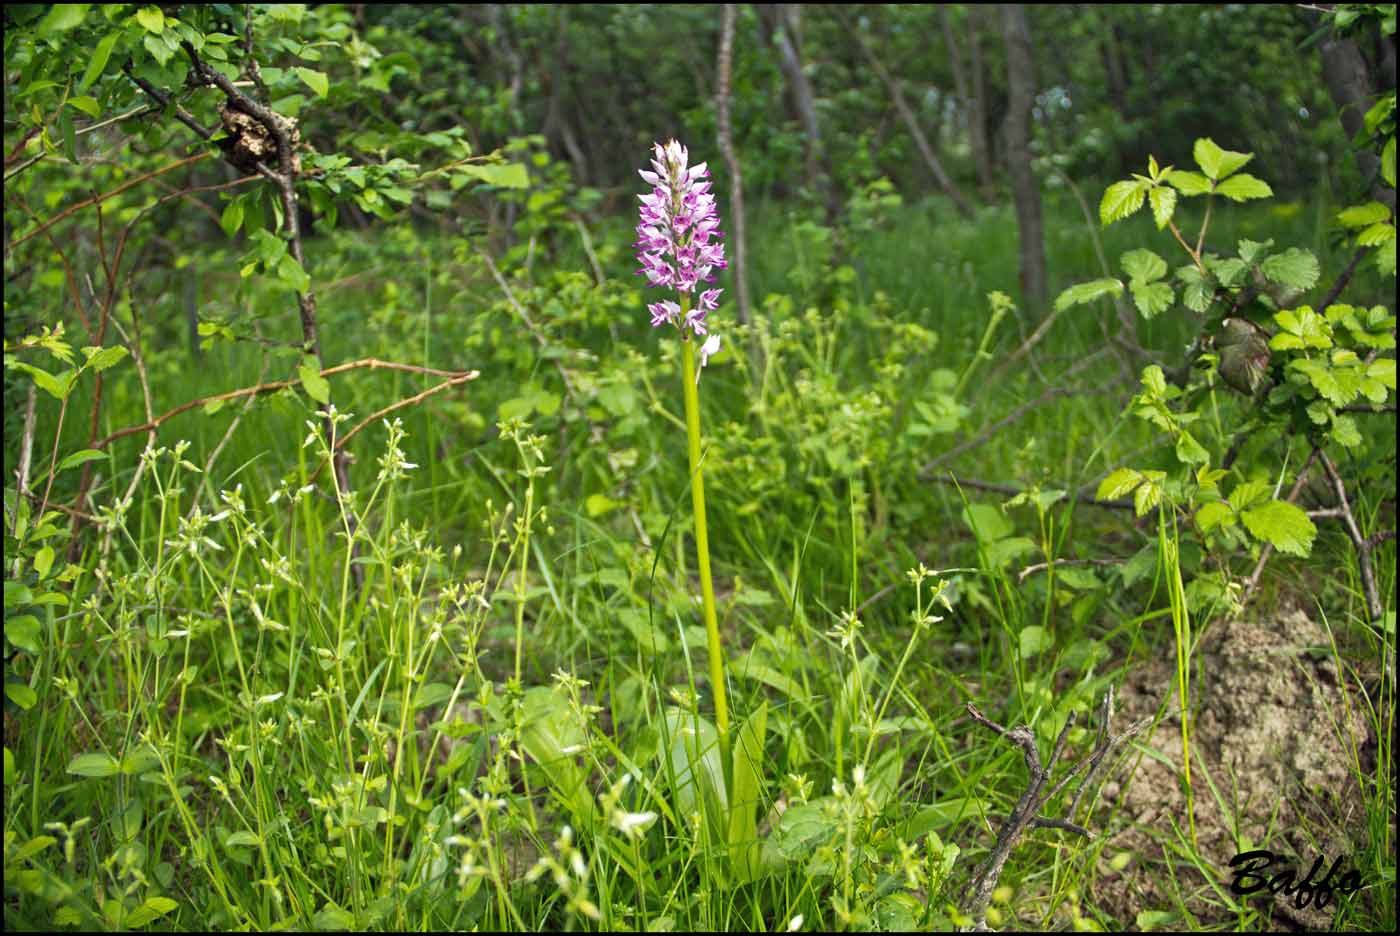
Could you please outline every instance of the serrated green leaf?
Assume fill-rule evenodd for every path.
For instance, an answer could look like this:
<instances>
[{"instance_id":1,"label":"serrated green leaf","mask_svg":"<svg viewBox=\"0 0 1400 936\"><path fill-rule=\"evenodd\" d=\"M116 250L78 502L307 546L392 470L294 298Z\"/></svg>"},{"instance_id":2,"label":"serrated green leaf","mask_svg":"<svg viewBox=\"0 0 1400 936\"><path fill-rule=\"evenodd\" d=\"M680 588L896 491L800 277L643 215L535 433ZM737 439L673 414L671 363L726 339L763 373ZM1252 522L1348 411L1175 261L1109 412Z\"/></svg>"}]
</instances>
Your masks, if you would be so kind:
<instances>
[{"instance_id":1,"label":"serrated green leaf","mask_svg":"<svg viewBox=\"0 0 1400 936\"><path fill-rule=\"evenodd\" d=\"M1183 283L1181 301L1189 309L1198 313L1204 313L1209 306L1214 294L1211 282L1193 265L1187 265L1176 269L1175 277Z\"/></svg>"},{"instance_id":2,"label":"serrated green leaf","mask_svg":"<svg viewBox=\"0 0 1400 936\"><path fill-rule=\"evenodd\" d=\"M1396 236L1395 227L1389 223L1382 222L1370 226L1359 233L1356 238L1356 243L1360 246L1367 247L1376 246L1394 240Z\"/></svg>"},{"instance_id":3,"label":"serrated green leaf","mask_svg":"<svg viewBox=\"0 0 1400 936\"><path fill-rule=\"evenodd\" d=\"M1120 467L1112 472L1101 481L1096 492L1095 499L1100 501L1109 500L1114 500L1127 495L1142 482L1143 478L1139 471L1125 467Z\"/></svg>"},{"instance_id":4,"label":"serrated green leaf","mask_svg":"<svg viewBox=\"0 0 1400 936\"><path fill-rule=\"evenodd\" d=\"M100 752L95 752L77 755L70 762L67 768L67 773L88 777L106 777L113 776L120 772L120 767L115 758L108 754Z\"/></svg>"},{"instance_id":5,"label":"serrated green leaf","mask_svg":"<svg viewBox=\"0 0 1400 936\"><path fill-rule=\"evenodd\" d=\"M1160 499L1161 490L1159 482L1145 482L1136 489L1134 496L1135 515L1140 518L1156 506Z\"/></svg>"},{"instance_id":6,"label":"serrated green leaf","mask_svg":"<svg viewBox=\"0 0 1400 936\"><path fill-rule=\"evenodd\" d=\"M1256 242L1246 239L1241 239L1238 243L1239 258L1247 264L1253 264L1262 260L1274 243L1273 238L1263 242Z\"/></svg>"},{"instance_id":7,"label":"serrated green leaf","mask_svg":"<svg viewBox=\"0 0 1400 936\"><path fill-rule=\"evenodd\" d=\"M1271 486L1266 482L1258 480L1249 480L1236 485L1229 497L1229 502L1237 512L1247 508L1270 495Z\"/></svg>"},{"instance_id":8,"label":"serrated green leaf","mask_svg":"<svg viewBox=\"0 0 1400 936\"><path fill-rule=\"evenodd\" d=\"M1313 522L1302 509L1293 504L1279 500L1271 500L1259 506L1243 511L1241 517L1244 525L1255 538L1273 545L1279 552L1304 558L1309 555L1316 532Z\"/></svg>"},{"instance_id":9,"label":"serrated green leaf","mask_svg":"<svg viewBox=\"0 0 1400 936\"><path fill-rule=\"evenodd\" d=\"M1382 152L1381 169L1382 176L1391 187L1395 188L1397 184L1396 157L1396 138L1392 135L1386 144Z\"/></svg>"},{"instance_id":10,"label":"serrated green leaf","mask_svg":"<svg viewBox=\"0 0 1400 936\"><path fill-rule=\"evenodd\" d=\"M1274 194L1271 188L1266 182L1248 174L1242 173L1219 183L1216 189L1217 193L1237 202L1270 197Z\"/></svg>"},{"instance_id":11,"label":"serrated green leaf","mask_svg":"<svg viewBox=\"0 0 1400 936\"><path fill-rule=\"evenodd\" d=\"M1386 387L1393 391L1396 389L1396 360L1389 358L1381 358L1372 362L1367 367L1367 376L1379 381Z\"/></svg>"},{"instance_id":12,"label":"serrated green leaf","mask_svg":"<svg viewBox=\"0 0 1400 936\"><path fill-rule=\"evenodd\" d=\"M1237 152L1222 149L1209 138L1200 138L1194 144L1193 155L1197 163L1208 178L1217 182L1226 179L1245 165L1253 158L1253 154Z\"/></svg>"},{"instance_id":13,"label":"serrated green leaf","mask_svg":"<svg viewBox=\"0 0 1400 936\"><path fill-rule=\"evenodd\" d=\"M99 372L103 371L124 360L129 351L123 346L115 345L99 349L83 348L84 353L88 356L87 367Z\"/></svg>"},{"instance_id":14,"label":"serrated green leaf","mask_svg":"<svg viewBox=\"0 0 1400 936\"><path fill-rule=\"evenodd\" d=\"M1145 284L1134 283L1131 288L1132 295L1136 306L1145 319L1150 319L1170 307L1174 299L1174 294L1170 284L1163 282Z\"/></svg>"},{"instance_id":15,"label":"serrated green leaf","mask_svg":"<svg viewBox=\"0 0 1400 936\"><path fill-rule=\"evenodd\" d=\"M1155 223L1159 230L1164 228L1173 216L1177 201L1177 191L1171 187L1157 186L1149 191L1148 196Z\"/></svg>"},{"instance_id":16,"label":"serrated green leaf","mask_svg":"<svg viewBox=\"0 0 1400 936\"><path fill-rule=\"evenodd\" d=\"M509 188L528 188L529 179L525 166L519 163L509 163L505 164L467 164L459 167L458 172L488 184Z\"/></svg>"},{"instance_id":17,"label":"serrated green leaf","mask_svg":"<svg viewBox=\"0 0 1400 936\"><path fill-rule=\"evenodd\" d=\"M1281 253L1270 256L1260 264L1260 270L1268 280L1294 289L1305 290L1310 289L1317 283L1320 273L1320 268L1316 257L1309 251L1294 247Z\"/></svg>"},{"instance_id":18,"label":"serrated green leaf","mask_svg":"<svg viewBox=\"0 0 1400 936\"><path fill-rule=\"evenodd\" d=\"M1197 512L1195 516L1196 522L1202 532L1208 532L1216 527L1233 525L1235 521L1233 510L1227 502L1218 501L1205 504Z\"/></svg>"},{"instance_id":19,"label":"serrated green leaf","mask_svg":"<svg viewBox=\"0 0 1400 936\"><path fill-rule=\"evenodd\" d=\"M1152 251L1144 249L1134 249L1123 254L1120 262L1124 271L1131 280L1146 283L1159 279L1166 274L1168 267L1166 262Z\"/></svg>"},{"instance_id":20,"label":"serrated green leaf","mask_svg":"<svg viewBox=\"0 0 1400 936\"><path fill-rule=\"evenodd\" d=\"M1377 270L1383 275L1394 278L1396 274L1397 264L1397 240L1393 239L1379 246L1375 253Z\"/></svg>"},{"instance_id":21,"label":"serrated green leaf","mask_svg":"<svg viewBox=\"0 0 1400 936\"><path fill-rule=\"evenodd\" d=\"M1330 434L1332 440L1347 448L1356 448L1362 444L1363 438L1357 428L1355 421L1351 416L1344 414L1338 414L1334 419Z\"/></svg>"},{"instance_id":22,"label":"serrated green leaf","mask_svg":"<svg viewBox=\"0 0 1400 936\"><path fill-rule=\"evenodd\" d=\"M1159 365L1152 364L1144 367L1140 380L1142 386L1150 397L1156 399L1163 397L1167 389L1165 374Z\"/></svg>"},{"instance_id":23,"label":"serrated green leaf","mask_svg":"<svg viewBox=\"0 0 1400 936\"><path fill-rule=\"evenodd\" d=\"M1390 210L1382 202L1372 201L1365 204L1347 208L1337 214L1337 220L1342 226L1353 229L1367 227L1378 222L1388 221L1390 217Z\"/></svg>"},{"instance_id":24,"label":"serrated green leaf","mask_svg":"<svg viewBox=\"0 0 1400 936\"><path fill-rule=\"evenodd\" d=\"M320 71L298 66L294 70L304 83L314 91L320 98L327 98L329 89L329 81L327 75Z\"/></svg>"},{"instance_id":25,"label":"serrated green leaf","mask_svg":"<svg viewBox=\"0 0 1400 936\"><path fill-rule=\"evenodd\" d=\"M1181 170L1172 170L1166 174L1165 180L1174 187L1184 196L1190 197L1206 194L1211 191L1211 181L1199 173Z\"/></svg>"},{"instance_id":26,"label":"serrated green leaf","mask_svg":"<svg viewBox=\"0 0 1400 936\"><path fill-rule=\"evenodd\" d=\"M1183 430L1178 438L1175 450L1177 459L1183 463L1188 464L1203 465L1209 463L1209 454L1199 442L1188 432Z\"/></svg>"},{"instance_id":27,"label":"serrated green leaf","mask_svg":"<svg viewBox=\"0 0 1400 936\"><path fill-rule=\"evenodd\" d=\"M1087 303L1105 296L1116 296L1121 295L1123 288L1122 282L1116 279L1100 279L1071 286L1062 292L1055 301L1056 311L1062 311L1073 306Z\"/></svg>"}]
</instances>

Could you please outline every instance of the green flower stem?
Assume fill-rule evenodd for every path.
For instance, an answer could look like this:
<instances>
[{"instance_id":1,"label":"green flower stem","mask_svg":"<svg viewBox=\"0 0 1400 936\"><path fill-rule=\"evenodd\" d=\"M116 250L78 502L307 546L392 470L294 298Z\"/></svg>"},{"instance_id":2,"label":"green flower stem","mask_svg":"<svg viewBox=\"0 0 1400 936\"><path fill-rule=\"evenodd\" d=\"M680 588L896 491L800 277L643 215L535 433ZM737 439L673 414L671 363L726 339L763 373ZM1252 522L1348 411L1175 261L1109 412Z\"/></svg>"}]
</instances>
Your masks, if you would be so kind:
<instances>
[{"instance_id":1,"label":"green flower stem","mask_svg":"<svg viewBox=\"0 0 1400 936\"><path fill-rule=\"evenodd\" d=\"M701 457L701 433L695 359L695 343L687 335L682 342L684 394L696 544L702 592L704 617L708 640L710 674L714 697L716 722L722 742L722 749L726 748L729 726L723 655L716 613L709 554ZM682 321L688 310L682 306Z\"/></svg>"}]
</instances>

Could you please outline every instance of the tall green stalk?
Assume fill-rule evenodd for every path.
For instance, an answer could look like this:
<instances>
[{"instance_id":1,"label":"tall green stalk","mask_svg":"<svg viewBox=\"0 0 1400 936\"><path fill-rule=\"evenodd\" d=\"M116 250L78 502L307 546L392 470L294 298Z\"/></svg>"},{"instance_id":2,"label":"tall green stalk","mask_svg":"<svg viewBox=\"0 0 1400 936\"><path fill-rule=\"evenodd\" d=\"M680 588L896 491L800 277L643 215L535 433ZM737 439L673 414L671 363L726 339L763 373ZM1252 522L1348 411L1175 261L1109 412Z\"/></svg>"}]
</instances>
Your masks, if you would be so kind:
<instances>
[{"instance_id":1,"label":"tall green stalk","mask_svg":"<svg viewBox=\"0 0 1400 936\"><path fill-rule=\"evenodd\" d=\"M727 765L727 743L729 724L722 646L717 621L709 554L702 466L700 418L695 360L695 344L687 334L682 342L684 396L696 544L702 592L703 610L708 643L709 666L714 695L716 722L722 743L722 756ZM682 301L682 319L688 310L689 301Z\"/></svg>"}]
</instances>

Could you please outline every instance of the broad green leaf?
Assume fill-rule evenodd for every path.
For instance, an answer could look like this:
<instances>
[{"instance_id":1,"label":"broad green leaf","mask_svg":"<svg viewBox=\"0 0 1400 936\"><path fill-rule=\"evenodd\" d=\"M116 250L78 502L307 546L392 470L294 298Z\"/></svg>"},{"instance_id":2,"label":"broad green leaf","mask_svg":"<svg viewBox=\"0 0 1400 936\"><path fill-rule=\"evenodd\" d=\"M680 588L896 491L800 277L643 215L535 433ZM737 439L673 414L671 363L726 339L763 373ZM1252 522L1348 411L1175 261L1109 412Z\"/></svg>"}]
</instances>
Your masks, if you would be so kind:
<instances>
[{"instance_id":1,"label":"broad green leaf","mask_svg":"<svg viewBox=\"0 0 1400 936\"><path fill-rule=\"evenodd\" d=\"M1376 267L1385 276L1395 278L1397 266L1397 239L1391 239L1379 247L1376 251Z\"/></svg>"},{"instance_id":2,"label":"broad green leaf","mask_svg":"<svg viewBox=\"0 0 1400 936\"><path fill-rule=\"evenodd\" d=\"M124 926L133 928L145 926L162 916L178 908L177 902L169 898L157 896L149 898L128 914L123 922Z\"/></svg>"},{"instance_id":3,"label":"broad green leaf","mask_svg":"<svg viewBox=\"0 0 1400 936\"><path fill-rule=\"evenodd\" d=\"M1177 441L1175 451L1177 459L1186 464L1202 465L1209 462L1209 454L1199 442L1188 432L1183 430Z\"/></svg>"},{"instance_id":4,"label":"broad green leaf","mask_svg":"<svg viewBox=\"0 0 1400 936\"><path fill-rule=\"evenodd\" d=\"M1215 191L1234 201L1240 202L1248 200L1271 197L1273 192L1270 186L1265 182L1251 175L1242 173L1219 183Z\"/></svg>"},{"instance_id":5,"label":"broad green leaf","mask_svg":"<svg viewBox=\"0 0 1400 936\"><path fill-rule=\"evenodd\" d=\"M1263 242L1256 242L1246 239L1241 239L1238 244L1239 257L1247 264L1253 264L1259 262L1275 242L1271 239Z\"/></svg>"},{"instance_id":6,"label":"broad green leaf","mask_svg":"<svg viewBox=\"0 0 1400 936\"><path fill-rule=\"evenodd\" d=\"M698 810L709 819L720 820L728 811L727 794L720 755L718 733L713 724L703 717L671 706L666 712L665 723L671 749L660 754L669 759L671 776L675 782L673 804L681 816ZM713 829L718 838L727 839L727 831L722 825Z\"/></svg>"},{"instance_id":7,"label":"broad green leaf","mask_svg":"<svg viewBox=\"0 0 1400 936\"><path fill-rule=\"evenodd\" d=\"M1173 215L1177 201L1177 191L1169 187L1157 186L1149 191L1148 196L1156 226L1159 230L1165 227Z\"/></svg>"},{"instance_id":8,"label":"broad green leaf","mask_svg":"<svg viewBox=\"0 0 1400 936\"><path fill-rule=\"evenodd\" d=\"M1283 252L1268 257L1260 265L1260 270L1268 280L1294 289L1305 290L1310 289L1317 283L1320 273L1320 268L1317 260L1311 252L1296 247L1292 247Z\"/></svg>"},{"instance_id":9,"label":"broad green leaf","mask_svg":"<svg viewBox=\"0 0 1400 936\"><path fill-rule=\"evenodd\" d=\"M1153 364L1144 367L1140 381L1146 392L1153 398L1161 398L1166 394L1167 386L1165 374L1159 365Z\"/></svg>"},{"instance_id":10,"label":"broad green leaf","mask_svg":"<svg viewBox=\"0 0 1400 936\"><path fill-rule=\"evenodd\" d=\"M1149 319L1170 307L1174 299L1174 294L1170 284L1163 282L1140 284L1135 282L1131 287L1134 303L1144 318Z\"/></svg>"},{"instance_id":11,"label":"broad green leaf","mask_svg":"<svg viewBox=\"0 0 1400 936\"><path fill-rule=\"evenodd\" d=\"M524 165L517 163L507 163L505 164L467 164L459 167L458 171L485 183L507 188L528 188L529 178Z\"/></svg>"},{"instance_id":12,"label":"broad green leaf","mask_svg":"<svg viewBox=\"0 0 1400 936\"><path fill-rule=\"evenodd\" d=\"M1312 521L1302 509L1293 504L1278 500L1272 500L1241 512L1241 518L1245 526L1257 539L1269 543L1282 553L1302 557L1308 556L1317 531Z\"/></svg>"},{"instance_id":13,"label":"broad green leaf","mask_svg":"<svg viewBox=\"0 0 1400 936\"><path fill-rule=\"evenodd\" d=\"M1204 313L1209 306L1214 294L1212 285L1194 265L1186 265L1177 269L1175 276L1184 284L1181 299L1184 306L1197 313Z\"/></svg>"},{"instance_id":14,"label":"broad green leaf","mask_svg":"<svg viewBox=\"0 0 1400 936\"><path fill-rule=\"evenodd\" d=\"M47 577L51 568L55 557L55 553L53 547L45 545L35 555L32 565L34 570L41 581Z\"/></svg>"},{"instance_id":15,"label":"broad green leaf","mask_svg":"<svg viewBox=\"0 0 1400 936\"><path fill-rule=\"evenodd\" d=\"M1396 360L1392 358L1379 358L1367 366L1367 376L1377 380L1392 391L1396 390Z\"/></svg>"},{"instance_id":16,"label":"broad green leaf","mask_svg":"<svg viewBox=\"0 0 1400 936\"><path fill-rule=\"evenodd\" d=\"M310 278L301 265L291 253L285 253L279 260L277 266L277 277L299 293L306 293L310 286Z\"/></svg>"},{"instance_id":17,"label":"broad green leaf","mask_svg":"<svg viewBox=\"0 0 1400 936\"><path fill-rule=\"evenodd\" d=\"M1114 500L1125 496L1140 484L1144 478L1138 470L1125 467L1121 467L1112 472L1100 482L1095 495L1096 500Z\"/></svg>"},{"instance_id":18,"label":"broad green leaf","mask_svg":"<svg viewBox=\"0 0 1400 936\"><path fill-rule=\"evenodd\" d=\"M1165 176L1166 181L1173 186L1183 195L1188 197L1206 194L1211 191L1211 181L1198 173L1181 170L1171 170Z\"/></svg>"},{"instance_id":19,"label":"broad green leaf","mask_svg":"<svg viewBox=\"0 0 1400 936\"><path fill-rule=\"evenodd\" d=\"M1204 505L1196 512L1195 520L1202 532L1208 532L1215 527L1234 525L1234 513L1229 504L1225 502L1212 502Z\"/></svg>"},{"instance_id":20,"label":"broad green leaf","mask_svg":"<svg viewBox=\"0 0 1400 936\"><path fill-rule=\"evenodd\" d=\"M128 353L127 347L119 345L114 345L103 348L83 348L83 352L88 358L87 367L99 372L103 371L124 360Z\"/></svg>"},{"instance_id":21,"label":"broad green leaf","mask_svg":"<svg viewBox=\"0 0 1400 936\"><path fill-rule=\"evenodd\" d=\"M1047 633L1041 625L1030 625L1022 629L1019 636L1019 649L1023 659L1029 659L1046 650L1053 648L1053 637Z\"/></svg>"},{"instance_id":22,"label":"broad green leaf","mask_svg":"<svg viewBox=\"0 0 1400 936\"><path fill-rule=\"evenodd\" d=\"M1357 428L1356 422L1351 416L1344 414L1338 414L1334 419L1330 434L1331 438L1339 444L1347 448L1356 448L1362 444L1363 438Z\"/></svg>"},{"instance_id":23,"label":"broad green leaf","mask_svg":"<svg viewBox=\"0 0 1400 936\"><path fill-rule=\"evenodd\" d=\"M249 831L240 831L231 834L225 839L223 843L225 847L256 847L261 843L261 839L256 833Z\"/></svg>"},{"instance_id":24,"label":"broad green leaf","mask_svg":"<svg viewBox=\"0 0 1400 936\"><path fill-rule=\"evenodd\" d=\"M1166 262L1152 251L1144 249L1134 249L1123 254L1121 258L1121 266L1131 280L1146 283L1162 278L1167 272L1168 267Z\"/></svg>"},{"instance_id":25,"label":"broad green leaf","mask_svg":"<svg viewBox=\"0 0 1400 936\"><path fill-rule=\"evenodd\" d=\"M78 92L85 92L102 73L106 66L114 46L121 36L121 31L117 30L107 34L96 45L84 73L77 86Z\"/></svg>"},{"instance_id":26,"label":"broad green leaf","mask_svg":"<svg viewBox=\"0 0 1400 936\"><path fill-rule=\"evenodd\" d=\"M135 16L138 21L148 32L159 35L165 31L165 18L161 10L155 6L146 6L137 10Z\"/></svg>"},{"instance_id":27,"label":"broad green leaf","mask_svg":"<svg viewBox=\"0 0 1400 936\"><path fill-rule=\"evenodd\" d=\"M235 198L227 204L221 215L220 224L226 236L232 238L242 225L244 216L244 201L240 198Z\"/></svg>"},{"instance_id":28,"label":"broad green leaf","mask_svg":"<svg viewBox=\"0 0 1400 936\"><path fill-rule=\"evenodd\" d=\"M7 698L20 708L27 711L37 703L37 694L30 686L22 682L5 682L5 694Z\"/></svg>"},{"instance_id":29,"label":"broad green leaf","mask_svg":"<svg viewBox=\"0 0 1400 936\"><path fill-rule=\"evenodd\" d=\"M17 768L15 758L11 750L5 746L3 754L3 781L6 787L9 787L17 781ZM50 845L55 841L52 837L48 837Z\"/></svg>"},{"instance_id":30,"label":"broad green leaf","mask_svg":"<svg viewBox=\"0 0 1400 936\"><path fill-rule=\"evenodd\" d=\"M1259 480L1251 480L1242 482L1234 487L1229 497L1229 501L1236 512L1240 511L1268 497L1272 487L1267 482Z\"/></svg>"},{"instance_id":31,"label":"broad green leaf","mask_svg":"<svg viewBox=\"0 0 1400 936\"><path fill-rule=\"evenodd\" d=\"M1345 227L1354 229L1367 227L1378 222L1388 221L1390 217L1390 211L1384 204L1377 201L1372 201L1362 205L1349 207L1338 213L1337 221Z\"/></svg>"},{"instance_id":32,"label":"broad green leaf","mask_svg":"<svg viewBox=\"0 0 1400 936\"><path fill-rule=\"evenodd\" d=\"M1393 134L1383 149L1381 165L1381 173L1386 182L1394 189L1397 184L1396 157L1396 139Z\"/></svg>"},{"instance_id":33,"label":"broad green leaf","mask_svg":"<svg viewBox=\"0 0 1400 936\"><path fill-rule=\"evenodd\" d=\"M174 57L174 52L161 37L148 34L142 39L142 45L151 55L162 68Z\"/></svg>"},{"instance_id":34,"label":"broad green leaf","mask_svg":"<svg viewBox=\"0 0 1400 936\"><path fill-rule=\"evenodd\" d=\"M763 748L766 732L767 706L764 702L739 730L732 751L733 789L731 793L728 827L728 840L734 865L741 879L751 880L760 872L762 848L757 833L757 810L762 804L764 752Z\"/></svg>"},{"instance_id":35,"label":"broad green leaf","mask_svg":"<svg viewBox=\"0 0 1400 936\"><path fill-rule=\"evenodd\" d=\"M80 25L86 16L91 4L54 4L37 27L38 35L43 38L49 38L56 34L68 31Z\"/></svg>"},{"instance_id":36,"label":"broad green leaf","mask_svg":"<svg viewBox=\"0 0 1400 936\"><path fill-rule=\"evenodd\" d=\"M320 368L314 356L307 355L299 367L298 374L304 388L310 397L318 403L327 404L330 400L330 384L321 374Z\"/></svg>"},{"instance_id":37,"label":"broad green leaf","mask_svg":"<svg viewBox=\"0 0 1400 936\"><path fill-rule=\"evenodd\" d=\"M328 97L329 83L327 75L323 72L299 66L294 69L296 73L306 85L312 89L319 97L324 98Z\"/></svg>"},{"instance_id":38,"label":"broad green leaf","mask_svg":"<svg viewBox=\"0 0 1400 936\"><path fill-rule=\"evenodd\" d=\"M57 843L56 837L44 835L31 839L11 853L7 854L7 862L19 863L27 860L44 850ZM5 748L5 755L6 771L5 780L7 784L11 782L11 776L14 771L14 757L10 749Z\"/></svg>"},{"instance_id":39,"label":"broad green leaf","mask_svg":"<svg viewBox=\"0 0 1400 936\"><path fill-rule=\"evenodd\" d=\"M600 494L592 494L585 500L585 508L589 517L597 517L616 509L620 504L606 495Z\"/></svg>"},{"instance_id":40,"label":"broad green leaf","mask_svg":"<svg viewBox=\"0 0 1400 936\"><path fill-rule=\"evenodd\" d=\"M97 100L89 96L84 95L80 95L67 99L66 104L94 118L98 117L101 113L101 107Z\"/></svg>"},{"instance_id":41,"label":"broad green leaf","mask_svg":"<svg viewBox=\"0 0 1400 936\"><path fill-rule=\"evenodd\" d=\"M1196 141L1193 150L1193 155L1197 163L1208 178L1217 182L1228 177L1252 160L1253 154L1230 151L1222 149L1209 138L1201 138Z\"/></svg>"},{"instance_id":42,"label":"broad green leaf","mask_svg":"<svg viewBox=\"0 0 1400 936\"><path fill-rule=\"evenodd\" d=\"M1153 470L1143 472L1144 482L1134 491L1134 504L1136 516L1142 517L1159 503L1161 495L1161 483L1165 477L1165 472Z\"/></svg>"},{"instance_id":43,"label":"broad green leaf","mask_svg":"<svg viewBox=\"0 0 1400 936\"><path fill-rule=\"evenodd\" d=\"M1112 223L1132 215L1142 206L1150 183L1138 180L1129 180L1115 183L1109 186L1102 199L1099 209L1101 225L1105 227Z\"/></svg>"},{"instance_id":44,"label":"broad green leaf","mask_svg":"<svg viewBox=\"0 0 1400 936\"><path fill-rule=\"evenodd\" d=\"M40 640L42 631L41 624L36 616L29 614L6 617L4 625L4 631L5 639L14 646L31 653L38 653L42 649Z\"/></svg>"},{"instance_id":45,"label":"broad green leaf","mask_svg":"<svg viewBox=\"0 0 1400 936\"><path fill-rule=\"evenodd\" d=\"M319 931L338 931L347 932L355 928L356 922L354 915L348 911L329 904L312 917L312 926Z\"/></svg>"},{"instance_id":46,"label":"broad green leaf","mask_svg":"<svg viewBox=\"0 0 1400 936\"><path fill-rule=\"evenodd\" d=\"M76 755L67 767L67 773L88 777L106 777L113 776L120 772L120 767L116 759L108 754L99 752Z\"/></svg>"},{"instance_id":47,"label":"broad green leaf","mask_svg":"<svg viewBox=\"0 0 1400 936\"><path fill-rule=\"evenodd\" d=\"M1123 290L1123 283L1116 279L1100 279L1071 286L1062 292L1055 301L1056 310L1061 311L1072 306L1087 303L1105 296L1117 297Z\"/></svg>"},{"instance_id":48,"label":"broad green leaf","mask_svg":"<svg viewBox=\"0 0 1400 936\"><path fill-rule=\"evenodd\" d=\"M987 504L971 503L966 505L962 513L964 521L980 542L987 543L1011 536L1013 529L999 508Z\"/></svg>"}]
</instances>

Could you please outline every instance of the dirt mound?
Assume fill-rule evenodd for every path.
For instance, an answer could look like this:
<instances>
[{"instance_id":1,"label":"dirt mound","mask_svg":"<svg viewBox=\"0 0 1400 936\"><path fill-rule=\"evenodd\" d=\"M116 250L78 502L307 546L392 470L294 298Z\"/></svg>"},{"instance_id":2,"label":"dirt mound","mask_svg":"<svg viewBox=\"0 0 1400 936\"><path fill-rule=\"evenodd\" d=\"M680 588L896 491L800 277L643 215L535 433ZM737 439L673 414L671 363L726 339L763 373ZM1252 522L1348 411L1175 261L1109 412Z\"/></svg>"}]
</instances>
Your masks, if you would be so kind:
<instances>
[{"instance_id":1,"label":"dirt mound","mask_svg":"<svg viewBox=\"0 0 1400 936\"><path fill-rule=\"evenodd\" d=\"M1267 849L1277 855L1265 876L1291 871L1302 880L1320 855L1325 861L1312 880L1322 880L1335 860L1343 858L1333 883L1354 864L1349 860L1365 837L1365 819L1355 765L1368 772L1372 737L1357 704L1359 693L1352 685L1344 693L1326 632L1301 611L1295 611L1269 621L1237 621L1213 625L1193 663L1191 691L1193 712L1191 773L1197 846L1192 848L1182 776L1181 732L1173 659L1136 668L1121 689L1120 725L1167 710L1154 729L1142 732L1122 771L1103 789L1101 826L1110 836L1093 890L1095 901L1126 926L1134 926L1140 912L1179 910L1178 892L1193 918L1159 918L1158 926L1174 930L1241 922L1228 901L1241 900L1276 927L1330 928L1338 906L1335 894L1326 910L1296 907L1293 899L1263 891L1237 899L1230 893L1231 859L1244 850ZM1109 868L1106 860L1126 850L1133 860L1122 872Z\"/></svg>"}]
</instances>

